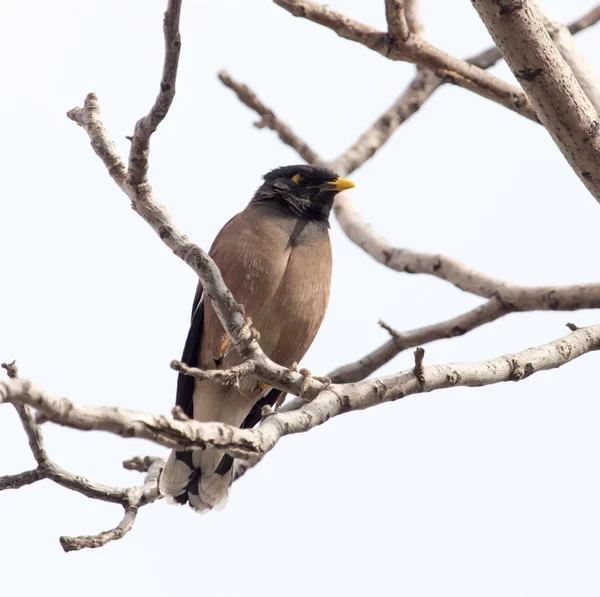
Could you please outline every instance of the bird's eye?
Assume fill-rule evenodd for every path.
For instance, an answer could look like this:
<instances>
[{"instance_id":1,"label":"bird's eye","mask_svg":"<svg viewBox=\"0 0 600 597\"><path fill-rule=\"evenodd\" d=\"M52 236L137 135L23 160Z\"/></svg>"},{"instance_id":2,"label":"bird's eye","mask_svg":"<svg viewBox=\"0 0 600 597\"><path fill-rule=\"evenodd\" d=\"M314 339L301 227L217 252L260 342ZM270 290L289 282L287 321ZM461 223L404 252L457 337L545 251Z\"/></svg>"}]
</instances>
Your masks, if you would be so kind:
<instances>
[{"instance_id":1,"label":"bird's eye","mask_svg":"<svg viewBox=\"0 0 600 597\"><path fill-rule=\"evenodd\" d=\"M300 182L300 173L296 173L291 179L294 183L299 184Z\"/></svg>"}]
</instances>

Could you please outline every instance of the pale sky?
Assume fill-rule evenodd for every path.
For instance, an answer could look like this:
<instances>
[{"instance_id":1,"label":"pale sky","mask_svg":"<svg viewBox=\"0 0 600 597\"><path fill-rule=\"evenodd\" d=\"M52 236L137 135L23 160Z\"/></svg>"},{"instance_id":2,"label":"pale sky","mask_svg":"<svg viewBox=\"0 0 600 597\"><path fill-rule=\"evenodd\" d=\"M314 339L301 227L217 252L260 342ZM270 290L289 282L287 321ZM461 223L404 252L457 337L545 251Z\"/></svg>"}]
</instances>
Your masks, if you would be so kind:
<instances>
[{"instance_id":1,"label":"pale sky","mask_svg":"<svg viewBox=\"0 0 600 597\"><path fill-rule=\"evenodd\" d=\"M226 510L203 516L161 502L142 508L131 534L100 549L64 554L58 542L59 535L93 534L115 526L122 508L85 498L46 481L0 495L0 565L5 594L36 595L256 596L375 595L489 597L596 595L600 592L600 437L598 433L597 354L590 354L556 371L536 374L522 383L440 391L340 417L307 434L284 438L272 453L233 488ZM17 359L21 375L77 402L167 413L173 405L176 376L167 364L182 353L196 281L192 271L168 251L110 179L83 131L64 115L91 91L98 93L105 123L124 155L135 121L148 110L158 89L163 52L162 21L166 0L5 2L1 27L4 90L0 97L0 158L3 164L0 251L2 258L0 361ZM335 158L394 101L414 73L410 65L391 62L312 23L296 19L267 0L186 1L182 13L183 46L176 101L152 142L150 177L158 197L184 231L205 249L225 221L245 207L266 170L301 160L271 132L254 129L255 118L215 77L222 67L247 84L325 158ZM541 127L467 91L446 86L369 162L356 173L354 197L366 219L398 246L447 254L491 275L522 285L596 282L600 207L584 188ZM402 331L468 311L482 301L434 278L396 273L378 264L348 240L333 221L334 279L328 316L303 365L320 374L358 358L388 339L376 322L380 318ZM542 344L568 333L565 323L598 324L598 314L586 312L513 314L457 339L426 345L426 363L480 360ZM101 483L123 486L142 482L142 475L121 469L123 458L168 452L147 442L44 425L43 430L50 456L66 469ZM491 40L469 1L422 0L427 38L460 57L487 47ZM0 407L0 474L16 473L34 466L26 440L12 407ZM383 29L384 1L328 0L329 6ZM546 5L568 22L593 7L590 0L546 1ZM600 68L600 28L577 36L592 65ZM410 350L378 372L391 373L412 366ZM510 77L503 65L493 72Z\"/></svg>"}]
</instances>

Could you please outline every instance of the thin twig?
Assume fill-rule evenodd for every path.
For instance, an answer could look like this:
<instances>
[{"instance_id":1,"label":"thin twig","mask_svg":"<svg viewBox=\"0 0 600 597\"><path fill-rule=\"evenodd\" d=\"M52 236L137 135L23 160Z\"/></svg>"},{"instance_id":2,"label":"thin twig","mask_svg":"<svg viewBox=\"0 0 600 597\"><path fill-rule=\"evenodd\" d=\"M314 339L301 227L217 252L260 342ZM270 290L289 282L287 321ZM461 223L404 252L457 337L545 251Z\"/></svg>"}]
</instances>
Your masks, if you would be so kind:
<instances>
[{"instance_id":1,"label":"thin twig","mask_svg":"<svg viewBox=\"0 0 600 597\"><path fill-rule=\"evenodd\" d=\"M388 331L392 338L357 361L339 367L328 374L334 383L344 383L361 381L405 350L439 340L457 337L499 318L508 313L507 307L495 298L459 316L431 325L418 328L404 332L399 332L387 324L379 321L379 325Z\"/></svg>"},{"instance_id":2,"label":"thin twig","mask_svg":"<svg viewBox=\"0 0 600 597\"><path fill-rule=\"evenodd\" d=\"M174 370L186 375L193 377L200 380L210 380L225 385L239 385L239 381L245 377L254 373L256 369L256 364L252 361L246 361L236 366L226 369L204 370L194 367L190 367L183 363L177 360L171 360L170 367Z\"/></svg>"},{"instance_id":3,"label":"thin twig","mask_svg":"<svg viewBox=\"0 0 600 597\"><path fill-rule=\"evenodd\" d=\"M45 477L40 475L40 470L37 468L35 469L12 475L0 476L0 491L8 489L16 489L36 482Z\"/></svg>"},{"instance_id":4,"label":"thin twig","mask_svg":"<svg viewBox=\"0 0 600 597\"><path fill-rule=\"evenodd\" d=\"M432 70L419 68L416 76L409 84L406 89L388 110L387 110L358 138L356 142L331 163L330 167L341 175L346 176L353 172L372 157L390 138L397 129L412 116L417 113L434 92L444 83Z\"/></svg>"},{"instance_id":5,"label":"thin twig","mask_svg":"<svg viewBox=\"0 0 600 597\"><path fill-rule=\"evenodd\" d=\"M585 15L581 17L569 25L568 24L568 28L571 34L574 35L594 25L600 21L600 6L598 6Z\"/></svg>"},{"instance_id":6,"label":"thin twig","mask_svg":"<svg viewBox=\"0 0 600 597\"><path fill-rule=\"evenodd\" d=\"M21 423L26 434L31 451L38 465L44 464L48 459L44 444L42 433L40 428L33 418L30 408L25 405L15 404L14 406L19 416ZM6 370L9 379L18 379L18 370L15 359L10 363L2 363L1 367Z\"/></svg>"},{"instance_id":7,"label":"thin twig","mask_svg":"<svg viewBox=\"0 0 600 597\"><path fill-rule=\"evenodd\" d=\"M112 541L120 539L132 529L138 512L138 508L133 506L126 506L124 510L123 518L115 528L100 533L95 535L83 535L75 537L67 536L61 536L59 539L61 546L65 552L78 551L85 548L96 548L101 547Z\"/></svg>"},{"instance_id":8,"label":"thin twig","mask_svg":"<svg viewBox=\"0 0 600 597\"><path fill-rule=\"evenodd\" d=\"M5 369L9 378L17 378L18 376L18 369L16 365L16 361L14 359L12 362L8 363L3 363L1 364L1 368Z\"/></svg>"},{"instance_id":9,"label":"thin twig","mask_svg":"<svg viewBox=\"0 0 600 597\"><path fill-rule=\"evenodd\" d=\"M388 34L394 39L398 41L405 42L411 33L407 22L407 18L405 13L404 0L385 0L386 18L388 26Z\"/></svg>"},{"instance_id":10,"label":"thin twig","mask_svg":"<svg viewBox=\"0 0 600 597\"><path fill-rule=\"evenodd\" d=\"M303 141L299 138L287 124L277 118L272 110L263 104L254 93L245 85L236 81L226 71L222 71L217 75L222 83L236 93L237 97L242 103L261 116L261 120L254 125L258 128L267 128L276 132L283 143L291 147L308 163L316 163L321 161L320 157Z\"/></svg>"},{"instance_id":11,"label":"thin twig","mask_svg":"<svg viewBox=\"0 0 600 597\"><path fill-rule=\"evenodd\" d=\"M30 407L22 405L14 405L19 415L23 427L28 438L29 445L32 453L35 459L38 464L44 464L48 459L41 430L38 424L34 422Z\"/></svg>"},{"instance_id":12,"label":"thin twig","mask_svg":"<svg viewBox=\"0 0 600 597\"><path fill-rule=\"evenodd\" d=\"M86 548L96 548L101 547L112 541L120 539L132 529L140 507L153 502L161 498L158 489L158 479L161 469L164 465L164 460L156 458L148 467L144 485L130 488L127 492L126 499L123 505L124 509L124 516L115 528L93 535L84 535L76 537L61 536L59 540L64 552L76 551Z\"/></svg>"},{"instance_id":13,"label":"thin twig","mask_svg":"<svg viewBox=\"0 0 600 597\"><path fill-rule=\"evenodd\" d=\"M149 113L137 122L131 142L127 183L134 186L147 182L149 148L150 138L167 114L175 96L177 74L181 44L179 26L182 0L169 0L165 14L163 26L165 43L165 55L159 93Z\"/></svg>"},{"instance_id":14,"label":"thin twig","mask_svg":"<svg viewBox=\"0 0 600 597\"><path fill-rule=\"evenodd\" d=\"M404 9L408 26L412 34L419 36L423 34L424 28L419 12L418 0L404 0Z\"/></svg>"}]
</instances>

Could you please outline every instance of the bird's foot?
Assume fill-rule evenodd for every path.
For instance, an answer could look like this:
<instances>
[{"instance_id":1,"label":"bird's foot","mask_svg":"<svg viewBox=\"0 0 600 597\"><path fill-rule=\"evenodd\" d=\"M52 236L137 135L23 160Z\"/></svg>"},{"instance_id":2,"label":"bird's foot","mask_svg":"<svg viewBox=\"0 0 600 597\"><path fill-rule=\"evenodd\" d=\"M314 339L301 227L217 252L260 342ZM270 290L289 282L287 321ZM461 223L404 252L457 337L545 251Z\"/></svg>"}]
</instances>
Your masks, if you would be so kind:
<instances>
[{"instance_id":1,"label":"bird's foot","mask_svg":"<svg viewBox=\"0 0 600 597\"><path fill-rule=\"evenodd\" d=\"M241 341L249 339L258 341L260 338L260 334L258 330L252 326L252 320L250 317L246 317L245 322L239 333L238 340L234 346L237 346Z\"/></svg>"},{"instance_id":2,"label":"bird's foot","mask_svg":"<svg viewBox=\"0 0 600 597\"><path fill-rule=\"evenodd\" d=\"M221 360L229 355L239 343L250 338L257 341L260 339L260 333L252 325L252 318L247 317L243 326L240 331L237 342L232 343L230 338L225 333L222 337L222 341L219 350L219 354L216 360Z\"/></svg>"},{"instance_id":3,"label":"bird's foot","mask_svg":"<svg viewBox=\"0 0 600 597\"><path fill-rule=\"evenodd\" d=\"M299 398L303 398L305 393L308 389L310 385L310 382L312 378L312 372L306 368L302 368L297 372L304 377L300 392L298 395Z\"/></svg>"},{"instance_id":4,"label":"bird's foot","mask_svg":"<svg viewBox=\"0 0 600 597\"><path fill-rule=\"evenodd\" d=\"M325 385L324 389L328 387L331 383L331 379L325 376L314 376L311 371L305 368L298 370L298 363L294 362L291 368L292 370L301 374L304 378L300 393L298 395L299 398L303 398L304 395L309 388L311 380L315 380L320 382Z\"/></svg>"}]
</instances>

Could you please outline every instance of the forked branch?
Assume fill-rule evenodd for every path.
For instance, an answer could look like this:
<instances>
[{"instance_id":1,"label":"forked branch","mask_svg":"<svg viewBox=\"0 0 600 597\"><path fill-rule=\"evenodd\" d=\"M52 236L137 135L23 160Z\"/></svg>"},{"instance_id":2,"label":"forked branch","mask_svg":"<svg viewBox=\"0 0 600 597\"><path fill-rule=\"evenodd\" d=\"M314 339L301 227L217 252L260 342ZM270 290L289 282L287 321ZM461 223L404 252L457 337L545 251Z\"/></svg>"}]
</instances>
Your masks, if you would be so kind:
<instances>
[{"instance_id":1,"label":"forked branch","mask_svg":"<svg viewBox=\"0 0 600 597\"><path fill-rule=\"evenodd\" d=\"M317 395L313 400L295 408L270 414L254 429L241 429L217 422L179 421L167 417L112 407L82 406L67 399L54 396L27 380L11 379L0 383L0 401L33 407L54 423L82 430L101 430L125 437L135 437L149 440L166 447L187 450L202 450L209 446L220 449L238 458L249 459L260 458L274 447L282 437L308 431L341 414L368 408L409 396L454 387L477 387L511 381L520 381L541 371L557 368L587 353L600 349L600 325L577 329L566 336L538 347L480 362L422 366L422 348L415 355L415 368L395 374L358 383L332 384ZM112 495L106 501L120 501Z\"/></svg>"}]
</instances>

